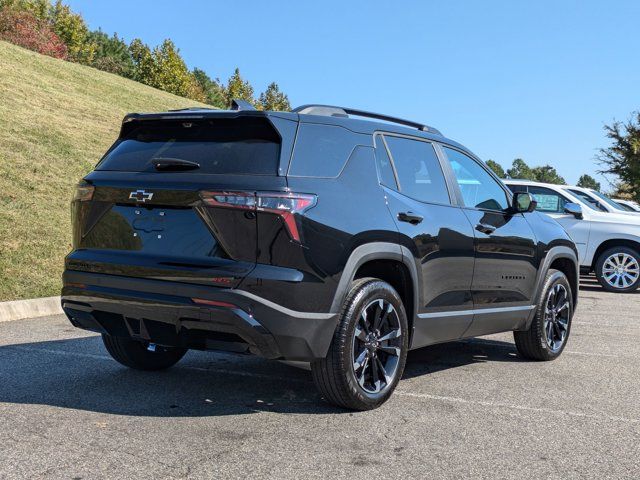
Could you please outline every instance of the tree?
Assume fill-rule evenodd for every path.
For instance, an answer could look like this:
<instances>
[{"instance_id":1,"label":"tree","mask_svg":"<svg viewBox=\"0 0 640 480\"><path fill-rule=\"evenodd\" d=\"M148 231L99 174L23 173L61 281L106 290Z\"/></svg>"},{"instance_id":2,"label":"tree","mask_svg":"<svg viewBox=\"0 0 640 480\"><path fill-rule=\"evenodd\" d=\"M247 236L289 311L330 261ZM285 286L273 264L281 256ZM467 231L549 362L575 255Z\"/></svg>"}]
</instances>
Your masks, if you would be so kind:
<instances>
[{"instance_id":1,"label":"tree","mask_svg":"<svg viewBox=\"0 0 640 480\"><path fill-rule=\"evenodd\" d=\"M202 102L206 100L205 94L194 76L188 69L178 50L170 39L164 40L162 44L152 50L139 39L134 39L129 46L129 51L134 64L133 79L153 87L181 96Z\"/></svg>"},{"instance_id":2,"label":"tree","mask_svg":"<svg viewBox=\"0 0 640 480\"><path fill-rule=\"evenodd\" d=\"M0 9L0 39L42 54L56 58L67 59L67 47L51 28L48 22L44 19L40 18L28 10L21 10L13 6L5 6Z\"/></svg>"},{"instance_id":3,"label":"tree","mask_svg":"<svg viewBox=\"0 0 640 480\"><path fill-rule=\"evenodd\" d=\"M115 34L111 37L100 30L90 32L88 39L96 45L95 55L92 65L96 68L128 78L133 78L134 74L135 66L131 53L126 43Z\"/></svg>"},{"instance_id":4,"label":"tree","mask_svg":"<svg viewBox=\"0 0 640 480\"><path fill-rule=\"evenodd\" d=\"M254 92L253 88L248 81L245 81L240 74L239 68L236 68L233 75L229 79L226 87L225 88L226 107L230 107L232 99L243 99L255 105L255 100L253 97Z\"/></svg>"},{"instance_id":5,"label":"tree","mask_svg":"<svg viewBox=\"0 0 640 480\"><path fill-rule=\"evenodd\" d=\"M506 178L506 174L502 166L498 163L490 159L486 161L487 166L499 177L499 178L504 179Z\"/></svg>"},{"instance_id":6,"label":"tree","mask_svg":"<svg viewBox=\"0 0 640 480\"><path fill-rule=\"evenodd\" d=\"M135 38L129 45L129 51L134 64L133 79L144 84L155 86L157 75L157 67L150 48L139 39Z\"/></svg>"},{"instance_id":7,"label":"tree","mask_svg":"<svg viewBox=\"0 0 640 480\"><path fill-rule=\"evenodd\" d=\"M611 146L601 149L598 155L598 160L604 168L598 173L612 174L616 175L626 187L629 194L634 200L640 201L640 112L635 112L628 121L624 123L615 121L610 125L605 125L606 136L612 141Z\"/></svg>"},{"instance_id":8,"label":"tree","mask_svg":"<svg viewBox=\"0 0 640 480\"><path fill-rule=\"evenodd\" d=\"M258 107L263 110L280 111L290 111L291 109L290 103L287 95L280 91L279 86L274 81L267 87L266 91L261 94L258 103Z\"/></svg>"},{"instance_id":9,"label":"tree","mask_svg":"<svg viewBox=\"0 0 640 480\"><path fill-rule=\"evenodd\" d=\"M61 0L57 0L52 9L51 8L50 19L54 32L60 37L67 47L69 59L75 62L90 65L95 55L96 45L89 40L89 31L81 15L73 13L69 6L63 4Z\"/></svg>"},{"instance_id":10,"label":"tree","mask_svg":"<svg viewBox=\"0 0 640 480\"><path fill-rule=\"evenodd\" d=\"M535 180L534 174L531 168L522 159L518 158L512 162L512 168L508 169L506 173L508 178L512 179Z\"/></svg>"},{"instance_id":11,"label":"tree","mask_svg":"<svg viewBox=\"0 0 640 480\"><path fill-rule=\"evenodd\" d=\"M539 182L546 183L554 184L565 185L566 183L565 179L558 174L555 168L547 164L547 165L535 167L532 170L533 175L535 180Z\"/></svg>"},{"instance_id":12,"label":"tree","mask_svg":"<svg viewBox=\"0 0 640 480\"><path fill-rule=\"evenodd\" d=\"M192 72L195 79L204 93L206 99L205 102L219 108L226 108L226 102L224 88L220 83L218 79L213 80L202 70L196 67Z\"/></svg>"},{"instance_id":13,"label":"tree","mask_svg":"<svg viewBox=\"0 0 640 480\"><path fill-rule=\"evenodd\" d=\"M0 10L7 6L15 11L21 11L30 13L39 20L50 22L51 5L50 0L0 0Z\"/></svg>"},{"instance_id":14,"label":"tree","mask_svg":"<svg viewBox=\"0 0 640 480\"><path fill-rule=\"evenodd\" d=\"M587 174L583 174L579 179L576 185L583 188L589 188L598 191L601 189L601 184L594 179L594 178Z\"/></svg>"},{"instance_id":15,"label":"tree","mask_svg":"<svg viewBox=\"0 0 640 480\"><path fill-rule=\"evenodd\" d=\"M205 95L198 83L187 67L174 43L169 39L165 39L160 47L156 47L152 53L157 68L155 82L153 86L174 94L199 101L205 101Z\"/></svg>"}]
</instances>

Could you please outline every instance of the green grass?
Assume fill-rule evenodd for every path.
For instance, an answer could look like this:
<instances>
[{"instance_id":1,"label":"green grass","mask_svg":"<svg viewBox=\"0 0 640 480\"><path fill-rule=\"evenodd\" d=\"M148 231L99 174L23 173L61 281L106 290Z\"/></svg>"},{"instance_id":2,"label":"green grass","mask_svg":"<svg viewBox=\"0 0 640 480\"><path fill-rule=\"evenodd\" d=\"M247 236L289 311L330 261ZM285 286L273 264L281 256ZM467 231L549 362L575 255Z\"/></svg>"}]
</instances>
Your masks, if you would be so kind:
<instances>
[{"instance_id":1,"label":"green grass","mask_svg":"<svg viewBox=\"0 0 640 480\"><path fill-rule=\"evenodd\" d=\"M88 67L47 57L0 41L0 301L59 295L64 256L70 251L71 232L69 204L75 184L88 173L117 136L122 118L128 112L156 111L198 105L193 101L166 93L129 80Z\"/></svg>"}]
</instances>

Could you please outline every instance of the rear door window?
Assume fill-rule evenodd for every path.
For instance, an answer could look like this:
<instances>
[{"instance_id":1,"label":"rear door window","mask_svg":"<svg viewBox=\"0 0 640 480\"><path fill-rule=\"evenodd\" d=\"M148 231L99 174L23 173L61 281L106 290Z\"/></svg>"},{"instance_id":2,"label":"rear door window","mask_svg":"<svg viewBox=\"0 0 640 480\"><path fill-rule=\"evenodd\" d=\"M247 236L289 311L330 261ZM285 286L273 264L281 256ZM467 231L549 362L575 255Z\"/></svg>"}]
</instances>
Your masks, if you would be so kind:
<instances>
[{"instance_id":1,"label":"rear door window","mask_svg":"<svg viewBox=\"0 0 640 480\"><path fill-rule=\"evenodd\" d=\"M97 166L96 170L146 172L155 171L154 162L158 160L184 160L198 163L201 167L191 173L276 175L279 163L280 145L279 136L266 118L221 119L192 121L146 120L139 121L128 131L124 137L118 140Z\"/></svg>"},{"instance_id":2,"label":"rear door window","mask_svg":"<svg viewBox=\"0 0 640 480\"><path fill-rule=\"evenodd\" d=\"M420 201L431 203L449 204L450 200L445 178L438 158L432 144L428 142L401 137L386 135L384 137L387 143L398 176L399 190L403 194Z\"/></svg>"}]
</instances>

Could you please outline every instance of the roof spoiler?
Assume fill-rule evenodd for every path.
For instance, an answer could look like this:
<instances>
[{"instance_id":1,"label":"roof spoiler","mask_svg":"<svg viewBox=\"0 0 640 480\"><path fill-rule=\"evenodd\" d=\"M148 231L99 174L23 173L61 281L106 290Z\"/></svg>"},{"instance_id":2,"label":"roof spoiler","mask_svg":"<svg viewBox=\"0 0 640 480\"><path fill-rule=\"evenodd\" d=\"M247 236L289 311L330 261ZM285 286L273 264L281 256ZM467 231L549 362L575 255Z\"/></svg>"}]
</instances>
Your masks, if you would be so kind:
<instances>
[{"instance_id":1,"label":"roof spoiler","mask_svg":"<svg viewBox=\"0 0 640 480\"><path fill-rule=\"evenodd\" d=\"M234 111L243 110L247 110L251 111L251 110L255 111L257 109L247 101L242 99L233 99L231 103L231 110L236 110Z\"/></svg>"}]
</instances>

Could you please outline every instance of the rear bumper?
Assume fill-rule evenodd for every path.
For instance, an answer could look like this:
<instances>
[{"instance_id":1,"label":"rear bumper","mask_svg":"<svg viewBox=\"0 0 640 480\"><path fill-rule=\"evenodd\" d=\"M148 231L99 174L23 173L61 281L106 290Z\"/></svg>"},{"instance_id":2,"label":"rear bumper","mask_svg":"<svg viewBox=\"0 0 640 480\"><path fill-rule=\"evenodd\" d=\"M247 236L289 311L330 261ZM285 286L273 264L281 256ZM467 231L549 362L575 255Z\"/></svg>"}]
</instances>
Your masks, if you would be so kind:
<instances>
[{"instance_id":1,"label":"rear bumper","mask_svg":"<svg viewBox=\"0 0 640 480\"><path fill-rule=\"evenodd\" d=\"M199 349L218 349L251 353L275 359L308 361L326 356L338 319L338 314L322 313L310 313L294 311L242 290L230 289L67 270L63 273L62 307L73 326L110 335L135 338L163 345ZM207 305L194 302L193 298L223 303L221 305Z\"/></svg>"}]
</instances>

